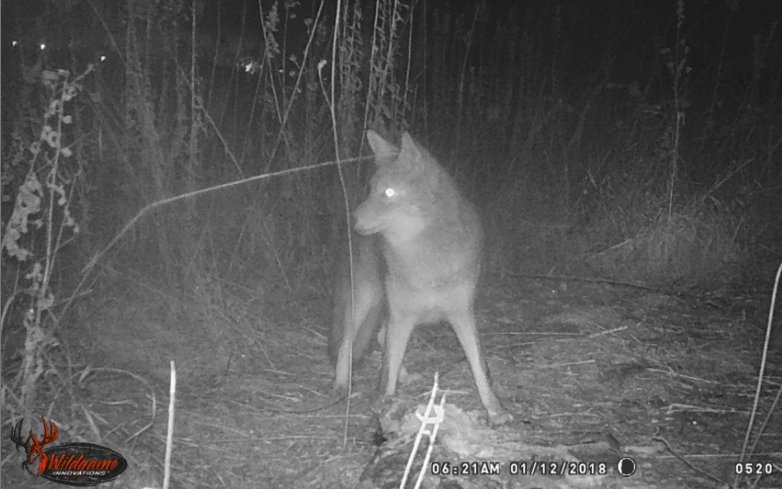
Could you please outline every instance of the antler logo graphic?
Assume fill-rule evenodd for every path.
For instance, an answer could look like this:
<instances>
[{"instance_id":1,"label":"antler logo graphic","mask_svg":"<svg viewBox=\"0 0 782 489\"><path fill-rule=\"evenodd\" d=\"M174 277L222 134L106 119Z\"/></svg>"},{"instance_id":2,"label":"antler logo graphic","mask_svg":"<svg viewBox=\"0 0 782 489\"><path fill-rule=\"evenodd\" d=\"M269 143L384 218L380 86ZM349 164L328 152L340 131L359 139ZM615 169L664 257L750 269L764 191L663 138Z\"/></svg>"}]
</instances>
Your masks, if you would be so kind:
<instances>
[{"instance_id":1,"label":"antler logo graphic","mask_svg":"<svg viewBox=\"0 0 782 489\"><path fill-rule=\"evenodd\" d=\"M27 458L22 464L25 469L32 473L29 466L34 463L36 457L39 459L37 475L43 475L47 467L48 460L48 456L43 449L44 446L53 442L59 437L58 429L53 421L47 422L42 415L41 420L43 427L43 434L40 440L36 437L31 427L28 433L28 437L24 441L21 435L23 420L20 420L12 431L11 435L11 439L17 446L17 451L20 447L24 448Z\"/></svg>"}]
</instances>

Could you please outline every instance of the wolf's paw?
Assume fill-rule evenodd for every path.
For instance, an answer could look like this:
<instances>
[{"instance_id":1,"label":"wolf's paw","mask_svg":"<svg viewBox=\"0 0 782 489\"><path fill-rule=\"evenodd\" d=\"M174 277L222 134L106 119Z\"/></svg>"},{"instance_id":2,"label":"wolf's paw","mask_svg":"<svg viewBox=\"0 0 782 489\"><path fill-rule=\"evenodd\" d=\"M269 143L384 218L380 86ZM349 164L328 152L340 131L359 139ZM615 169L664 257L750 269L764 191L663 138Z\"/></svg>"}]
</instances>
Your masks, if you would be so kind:
<instances>
[{"instance_id":1,"label":"wolf's paw","mask_svg":"<svg viewBox=\"0 0 782 489\"><path fill-rule=\"evenodd\" d=\"M398 380L399 383L406 386L421 381L424 377L421 373L412 373L408 371L403 365L400 369Z\"/></svg>"},{"instance_id":2,"label":"wolf's paw","mask_svg":"<svg viewBox=\"0 0 782 489\"><path fill-rule=\"evenodd\" d=\"M332 385L331 389L333 393L342 394L346 393L347 391L347 383L336 378Z\"/></svg>"},{"instance_id":3,"label":"wolf's paw","mask_svg":"<svg viewBox=\"0 0 782 489\"><path fill-rule=\"evenodd\" d=\"M505 410L500 411L488 413L488 419L489 425L493 427L497 427L508 423L513 420L513 415Z\"/></svg>"}]
</instances>

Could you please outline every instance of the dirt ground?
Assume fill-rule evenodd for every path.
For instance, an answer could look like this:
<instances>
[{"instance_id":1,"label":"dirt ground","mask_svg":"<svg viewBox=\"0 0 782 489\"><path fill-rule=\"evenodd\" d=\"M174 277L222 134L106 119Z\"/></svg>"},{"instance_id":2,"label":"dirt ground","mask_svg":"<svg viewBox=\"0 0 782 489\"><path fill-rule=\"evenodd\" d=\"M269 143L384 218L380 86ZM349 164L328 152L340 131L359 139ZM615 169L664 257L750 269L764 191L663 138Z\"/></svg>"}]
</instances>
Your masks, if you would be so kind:
<instances>
[{"instance_id":1,"label":"dirt ground","mask_svg":"<svg viewBox=\"0 0 782 489\"><path fill-rule=\"evenodd\" d=\"M419 326L406 352L405 363L413 378L394 398L376 404L374 394L381 359L377 349L355 369L349 415L345 399L331 393L333 374L326 355L324 297L315 297L304 305L298 299L262 309L251 293L222 285L219 304L213 289L181 299L181 311L151 307L139 293L117 294L78 329L84 340L71 345L91 362L67 367L81 389L73 393L50 392L47 416L59 424L62 441L86 441L108 445L129 460L128 470L111 487L161 487L167 418L169 361L176 360L177 388L171 487L398 488L418 427L413 414L427 403L435 371L448 403L422 487L453 488L651 488L782 487L782 413L779 407L760 433L757 427L766 419L782 380L782 334L773 335L760 400L746 459L773 473L759 478L737 477L736 470L752 408L765 333L768 297L731 291L707 296L680 296L589 281L516 277L482 288L476 303L483 344L495 389L515 418L508 426L488 428L466 359L448 325ZM51 484L21 472L7 435L3 433L3 481L10 487L47 487ZM616 472L620 460L635 473L624 478ZM427 442L422 441L414 466L421 467ZM434 475L432 471L455 469L464 474Z\"/></svg>"}]
</instances>

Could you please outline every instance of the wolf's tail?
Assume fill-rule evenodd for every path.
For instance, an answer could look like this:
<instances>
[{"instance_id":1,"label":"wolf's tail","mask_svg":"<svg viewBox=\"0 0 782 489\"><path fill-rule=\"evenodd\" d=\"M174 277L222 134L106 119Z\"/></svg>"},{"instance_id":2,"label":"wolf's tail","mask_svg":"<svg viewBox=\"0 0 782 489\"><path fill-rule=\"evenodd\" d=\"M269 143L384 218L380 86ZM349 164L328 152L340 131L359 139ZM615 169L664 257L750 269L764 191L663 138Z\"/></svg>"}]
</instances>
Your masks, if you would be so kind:
<instances>
[{"instance_id":1,"label":"wolf's tail","mask_svg":"<svg viewBox=\"0 0 782 489\"><path fill-rule=\"evenodd\" d=\"M329 337L329 355L333 364L336 364L340 348L345 334L352 334L352 363L358 362L365 354L386 316L384 290L382 279L382 259L380 253L378 236L361 236L353 233L353 294L351 294L350 272L346 251L340 255L336 270L336 277L333 296L334 300L331 329ZM351 295L354 302L351 306Z\"/></svg>"}]
</instances>

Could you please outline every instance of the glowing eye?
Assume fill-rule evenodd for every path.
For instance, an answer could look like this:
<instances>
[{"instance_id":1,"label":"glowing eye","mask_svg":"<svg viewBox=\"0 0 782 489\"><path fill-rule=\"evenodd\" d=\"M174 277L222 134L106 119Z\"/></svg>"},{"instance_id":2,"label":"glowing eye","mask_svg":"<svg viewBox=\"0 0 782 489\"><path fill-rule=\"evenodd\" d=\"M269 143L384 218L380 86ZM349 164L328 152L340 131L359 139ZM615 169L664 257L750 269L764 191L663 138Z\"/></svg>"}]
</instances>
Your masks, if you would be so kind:
<instances>
[{"instance_id":1,"label":"glowing eye","mask_svg":"<svg viewBox=\"0 0 782 489\"><path fill-rule=\"evenodd\" d=\"M395 196L397 193L394 188L389 187L385 189L384 194L387 198L391 198Z\"/></svg>"},{"instance_id":2,"label":"glowing eye","mask_svg":"<svg viewBox=\"0 0 782 489\"><path fill-rule=\"evenodd\" d=\"M102 62L106 60L108 58L104 55L101 55L100 57L100 61Z\"/></svg>"},{"instance_id":3,"label":"glowing eye","mask_svg":"<svg viewBox=\"0 0 782 489\"><path fill-rule=\"evenodd\" d=\"M46 45L45 43L40 43L39 48L41 51L45 50L47 46Z\"/></svg>"},{"instance_id":4,"label":"glowing eye","mask_svg":"<svg viewBox=\"0 0 782 489\"><path fill-rule=\"evenodd\" d=\"M12 44L13 47L16 47L18 45L18 41L14 40L13 40L11 44Z\"/></svg>"}]
</instances>

